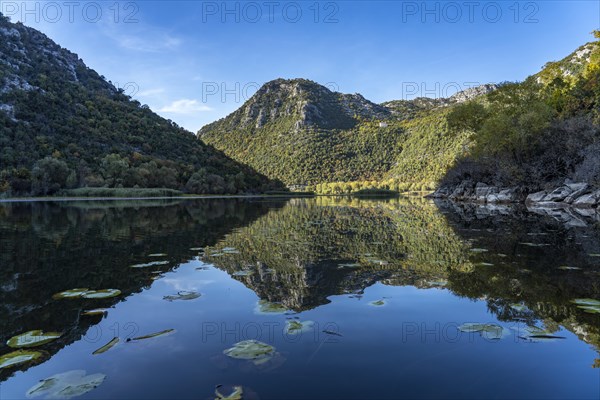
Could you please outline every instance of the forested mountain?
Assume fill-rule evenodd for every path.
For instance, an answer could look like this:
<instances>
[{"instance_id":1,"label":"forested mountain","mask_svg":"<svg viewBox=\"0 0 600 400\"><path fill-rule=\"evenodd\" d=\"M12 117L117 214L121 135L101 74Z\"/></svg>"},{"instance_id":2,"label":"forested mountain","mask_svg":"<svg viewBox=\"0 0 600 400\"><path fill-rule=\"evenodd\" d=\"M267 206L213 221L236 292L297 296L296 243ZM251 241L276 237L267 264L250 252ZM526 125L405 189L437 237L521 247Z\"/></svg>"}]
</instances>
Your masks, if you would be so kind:
<instances>
[{"instance_id":1,"label":"forested mountain","mask_svg":"<svg viewBox=\"0 0 600 400\"><path fill-rule=\"evenodd\" d=\"M494 85L487 85L468 93L464 92L449 99L434 99L420 98L409 101L395 101L378 105L357 94L351 95L334 92L314 82L302 79L285 80L278 79L267 83L239 109L227 117L206 126L200 130L199 137L239 161L247 163L268 176L280 179L290 186L316 185L330 182L383 181L395 174L397 182L427 183L441 177L455 158L461 139L439 137L438 133L443 127L448 107L495 89ZM430 152L432 156L424 160L422 152Z\"/></svg>"},{"instance_id":2,"label":"forested mountain","mask_svg":"<svg viewBox=\"0 0 600 400\"><path fill-rule=\"evenodd\" d=\"M181 189L191 193L225 193L254 192L280 186L250 168L230 159L171 121L158 116L147 107L132 99L93 70L87 67L78 56L61 47L40 32L19 23L13 24L0 13L0 195L52 194L63 188L89 187L128 187Z\"/></svg>"},{"instance_id":3,"label":"forested mountain","mask_svg":"<svg viewBox=\"0 0 600 400\"><path fill-rule=\"evenodd\" d=\"M337 93L313 82L301 79L286 80L280 79L267 83L239 109L225 118L203 127L198 136L238 161L246 163L269 177L280 179L288 185L308 186L324 193L340 193L367 187L381 187L395 190L430 189L467 178L499 185L526 185L528 190L569 178L599 184L600 166L598 141L599 43L591 41L561 61L549 63L538 73L519 83L488 84L466 90L446 99L422 98L392 101L377 105L360 96Z\"/></svg>"}]
</instances>

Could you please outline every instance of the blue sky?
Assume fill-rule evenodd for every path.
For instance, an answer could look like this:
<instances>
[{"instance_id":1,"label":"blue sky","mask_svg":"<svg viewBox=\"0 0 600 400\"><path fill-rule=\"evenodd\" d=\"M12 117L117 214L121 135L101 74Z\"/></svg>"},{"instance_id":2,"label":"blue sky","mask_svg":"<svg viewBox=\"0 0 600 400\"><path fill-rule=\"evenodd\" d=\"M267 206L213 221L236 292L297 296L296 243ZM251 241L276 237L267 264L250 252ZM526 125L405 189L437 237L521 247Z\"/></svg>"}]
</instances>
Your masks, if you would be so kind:
<instances>
[{"instance_id":1,"label":"blue sky","mask_svg":"<svg viewBox=\"0 0 600 400\"><path fill-rule=\"evenodd\" d=\"M41 30L61 45L78 54L88 65L160 114L195 132L203 125L223 117L236 109L264 83L275 78L308 78L344 93L359 93L376 102L420 96L441 97L479 83L520 80L537 71L548 61L560 59L593 38L589 33L600 26L600 1L368 1L261 1L251 2L193 1L81 1L0 1L0 11L12 19Z\"/></svg>"}]
</instances>

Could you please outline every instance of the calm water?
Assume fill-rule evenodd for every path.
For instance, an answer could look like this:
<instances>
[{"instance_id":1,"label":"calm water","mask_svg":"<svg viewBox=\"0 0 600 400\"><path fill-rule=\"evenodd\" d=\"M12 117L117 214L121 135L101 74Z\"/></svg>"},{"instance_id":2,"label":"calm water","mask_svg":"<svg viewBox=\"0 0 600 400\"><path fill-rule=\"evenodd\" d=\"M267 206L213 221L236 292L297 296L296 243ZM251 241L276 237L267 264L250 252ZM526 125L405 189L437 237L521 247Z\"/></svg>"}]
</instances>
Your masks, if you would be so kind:
<instances>
[{"instance_id":1,"label":"calm water","mask_svg":"<svg viewBox=\"0 0 600 400\"><path fill-rule=\"evenodd\" d=\"M0 356L15 351L3 343L15 335L38 329L63 333L59 339L35 348L43 354L37 361L0 369L0 399L20 399L41 380L76 369L101 378L78 398L215 399L215 389L225 397L241 386L243 399L494 398L600 398L600 315L587 312L570 301L577 299L600 299L600 229L591 222L580 226L516 209L491 217L485 209L440 207L423 200L368 200L320 198L316 199L45 203L0 205ZM53 299L54 294L73 288L120 289L121 295L105 299ZM223 353L239 342L253 339L269 345L255 359L240 359L244 352ZM116 337L121 341L103 353L91 354ZM84 310L108 308L104 315L86 316ZM32 393L42 398L56 394L56 389ZM155 337L126 341L166 330L174 330ZM148 267L130 267L155 262Z\"/></svg>"}]
</instances>

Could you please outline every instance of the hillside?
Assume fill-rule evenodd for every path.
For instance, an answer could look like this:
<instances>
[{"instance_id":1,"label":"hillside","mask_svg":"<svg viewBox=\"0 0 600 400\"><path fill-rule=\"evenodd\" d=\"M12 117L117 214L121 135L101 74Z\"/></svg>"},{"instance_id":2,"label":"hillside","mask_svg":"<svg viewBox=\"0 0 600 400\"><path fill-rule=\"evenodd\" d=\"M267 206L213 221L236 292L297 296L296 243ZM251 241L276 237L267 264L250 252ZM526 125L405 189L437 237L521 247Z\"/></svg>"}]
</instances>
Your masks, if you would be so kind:
<instances>
[{"instance_id":1,"label":"hillside","mask_svg":"<svg viewBox=\"0 0 600 400\"><path fill-rule=\"evenodd\" d=\"M250 168L230 159L218 151L200 141L191 133L152 112L147 106L133 100L93 70L87 67L78 56L61 47L40 32L19 23L14 24L0 14L0 196L52 194L63 188L90 187L129 187L178 189L193 193L233 193L259 191L279 186Z\"/></svg>"},{"instance_id":2,"label":"hillside","mask_svg":"<svg viewBox=\"0 0 600 400\"><path fill-rule=\"evenodd\" d=\"M485 85L462 92L446 99L421 98L388 102L378 105L357 94L351 95L334 92L314 82L302 79L283 80L278 79L267 83L239 109L225 118L203 127L198 134L200 138L236 160L248 164L267 176L281 180L289 186L314 187L320 192L344 192L346 187L354 189L375 185L382 182L393 188L405 183L418 187L434 185L452 165L466 138L446 135L445 115L452 106L495 90L496 85Z\"/></svg>"},{"instance_id":3,"label":"hillside","mask_svg":"<svg viewBox=\"0 0 600 400\"><path fill-rule=\"evenodd\" d=\"M551 190L564 184L579 182L579 186L587 184L586 192L600 185L600 41L585 44L560 61L547 63L541 71L522 82L505 84L496 91L482 98L456 106L449 114L447 120L450 130L459 135L470 135L472 142L468 150L454 167L450 169L442 181L442 187L438 194L442 196L449 195L456 191L456 198L471 198L477 184L481 187L510 188L510 194L504 201L523 201L527 194L546 189ZM594 32L596 38L600 38L600 32Z\"/></svg>"}]
</instances>

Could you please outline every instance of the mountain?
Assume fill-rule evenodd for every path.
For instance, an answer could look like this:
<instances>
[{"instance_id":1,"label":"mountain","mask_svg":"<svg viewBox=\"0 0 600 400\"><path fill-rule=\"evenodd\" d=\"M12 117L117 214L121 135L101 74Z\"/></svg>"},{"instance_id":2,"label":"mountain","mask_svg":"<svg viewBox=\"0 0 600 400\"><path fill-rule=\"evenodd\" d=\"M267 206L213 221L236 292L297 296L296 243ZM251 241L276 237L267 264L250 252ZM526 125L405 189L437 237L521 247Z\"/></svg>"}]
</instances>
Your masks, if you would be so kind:
<instances>
[{"instance_id":1,"label":"mountain","mask_svg":"<svg viewBox=\"0 0 600 400\"><path fill-rule=\"evenodd\" d=\"M281 180L291 187L323 184L332 182L383 181L408 182L428 185L437 180L455 159L456 152L463 142L463 138L447 137L440 141L438 136L446 130L442 123L448 107L495 90L496 85L486 85L463 92L447 99L421 98L388 102L379 105L369 101L359 94L341 94L306 79L278 79L267 83L239 109L228 116L204 127L198 133L200 138L236 160L248 164L267 176Z\"/></svg>"},{"instance_id":2,"label":"mountain","mask_svg":"<svg viewBox=\"0 0 600 400\"><path fill-rule=\"evenodd\" d=\"M19 23L14 24L0 14L0 170L0 195L51 194L63 189L89 186L112 187L168 188L184 190L191 193L232 193L256 191L279 187L279 185L200 141L191 133L152 112L148 107L132 99L93 70L87 67L77 55L59 46L42 33Z\"/></svg>"},{"instance_id":3,"label":"mountain","mask_svg":"<svg viewBox=\"0 0 600 400\"><path fill-rule=\"evenodd\" d=\"M398 190L433 189L443 185L456 185L465 180L499 186L520 186L523 193L568 179L583 181L600 186L600 152L598 131L600 88L600 53L598 42L589 42L562 60L546 64L541 71L521 82L483 85L460 92L448 98L417 98L413 100L396 100L377 105L356 94L350 95L333 92L325 87L304 79L276 80L266 84L238 110L226 117L202 128L198 133L200 138L234 159L247 164L269 177L280 180L290 187L305 187L329 194L348 192L370 187Z\"/></svg>"}]
</instances>

